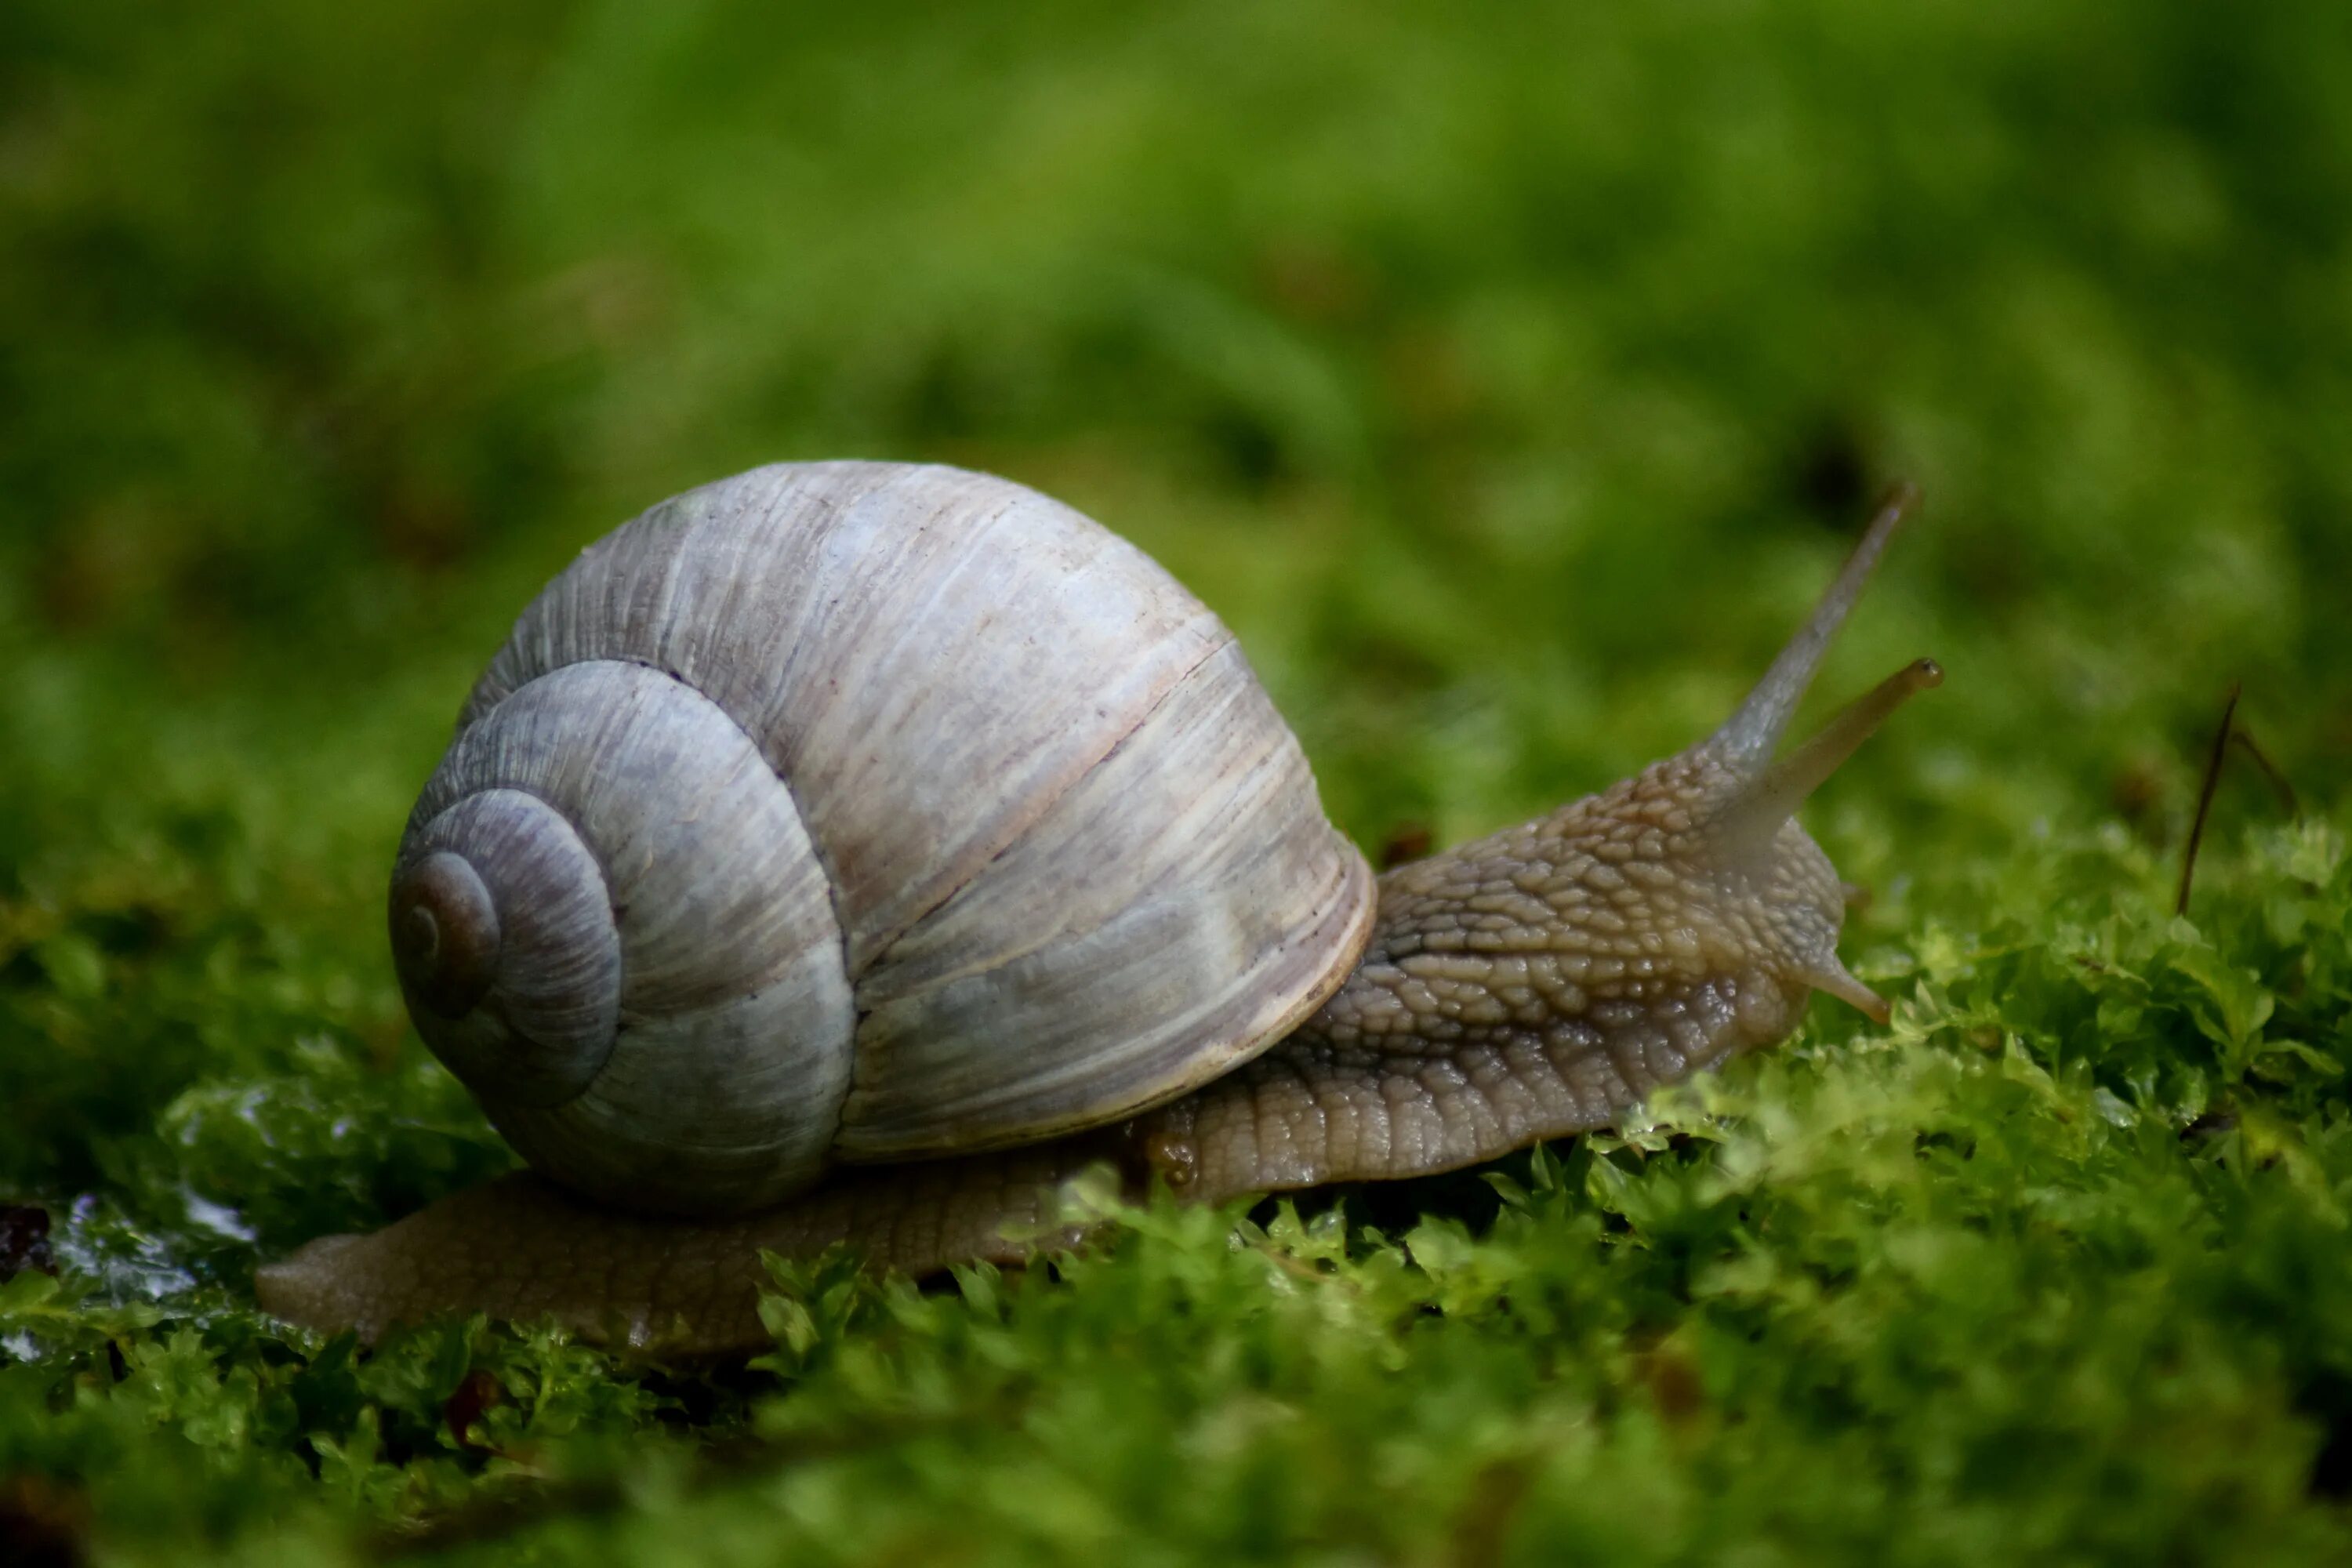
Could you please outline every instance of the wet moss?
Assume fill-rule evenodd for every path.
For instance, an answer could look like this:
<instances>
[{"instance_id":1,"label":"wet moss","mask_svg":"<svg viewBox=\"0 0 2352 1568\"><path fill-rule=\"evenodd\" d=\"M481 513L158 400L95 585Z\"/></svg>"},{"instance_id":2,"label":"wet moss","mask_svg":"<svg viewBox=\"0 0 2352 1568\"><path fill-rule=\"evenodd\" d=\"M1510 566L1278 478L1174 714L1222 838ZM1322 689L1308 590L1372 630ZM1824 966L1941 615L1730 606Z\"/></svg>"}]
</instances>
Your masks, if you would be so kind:
<instances>
[{"instance_id":1,"label":"wet moss","mask_svg":"<svg viewBox=\"0 0 2352 1568\"><path fill-rule=\"evenodd\" d=\"M1472 16L1363 5L1181 11L407 6L374 18L298 0L227 11L26 2L0 23L0 1197L23 1244L0 1249L0 1547L62 1561L477 1560L706 1561L2342 1561L2352 1380L2352 951L2344 817L2352 741L2352 32L2337 5L1568 7ZM1950 673L1809 808L1813 831L1873 899L1849 926L1848 961L1899 1005L1886 1032L1822 1004L1794 1042L1662 1102L1656 1124L1439 1182L1221 1212L1135 1209L1099 1252L922 1289L822 1261L779 1273L773 1354L735 1368L635 1366L526 1327L441 1324L368 1354L284 1332L251 1310L251 1266L316 1233L371 1225L502 1167L509 1156L404 1026L380 931L391 846L474 672L528 595L584 542L656 498L759 460L838 455L947 459L1003 471L1076 502L1158 553L1232 622L1308 747L1335 820L1370 847L1410 823L1453 841L1613 779L1718 720L1812 599L1867 495L1906 475L1930 496L1824 679L1824 707L1920 652ZM2170 909L2203 752L2230 683L2303 818L2242 758L2223 773L2187 920Z\"/></svg>"}]
</instances>

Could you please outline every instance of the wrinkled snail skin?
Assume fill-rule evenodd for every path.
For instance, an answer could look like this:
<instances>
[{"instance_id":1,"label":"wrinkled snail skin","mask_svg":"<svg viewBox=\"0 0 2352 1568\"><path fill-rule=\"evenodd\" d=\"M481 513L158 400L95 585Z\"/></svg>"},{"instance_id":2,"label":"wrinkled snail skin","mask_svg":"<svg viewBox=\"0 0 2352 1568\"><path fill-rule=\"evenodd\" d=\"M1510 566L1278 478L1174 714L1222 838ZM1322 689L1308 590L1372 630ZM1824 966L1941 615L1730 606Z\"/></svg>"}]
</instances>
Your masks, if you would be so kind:
<instances>
[{"instance_id":1,"label":"wrinkled snail skin","mask_svg":"<svg viewBox=\"0 0 2352 1568\"><path fill-rule=\"evenodd\" d=\"M629 1214L522 1173L448 1197L380 1232L317 1241L257 1278L264 1308L299 1323L374 1336L392 1325L467 1310L526 1321L550 1316L589 1336L686 1354L739 1350L765 1342L756 1311L761 1249L804 1257L845 1241L875 1265L920 1275L971 1259L1011 1260L1080 1239L1060 1209L1060 1184L1107 1161L1132 1192L1159 1181L1201 1202L1339 1182L1403 1178L1475 1164L1538 1141L1612 1125L1654 1089L1788 1036L1817 988L1885 1020L1887 1005L1843 969L1835 952L1846 891L1825 856L1792 818L1795 808L1906 697L1941 679L1926 659L1900 670L1781 761L1771 754L1822 655L1911 498L1903 492L1882 511L1813 616L1730 721L1700 744L1559 811L1385 874L1361 956L1286 1037L1163 1104L1032 1144L897 1163L837 1167L812 1189L748 1215L686 1217Z\"/></svg>"}]
</instances>

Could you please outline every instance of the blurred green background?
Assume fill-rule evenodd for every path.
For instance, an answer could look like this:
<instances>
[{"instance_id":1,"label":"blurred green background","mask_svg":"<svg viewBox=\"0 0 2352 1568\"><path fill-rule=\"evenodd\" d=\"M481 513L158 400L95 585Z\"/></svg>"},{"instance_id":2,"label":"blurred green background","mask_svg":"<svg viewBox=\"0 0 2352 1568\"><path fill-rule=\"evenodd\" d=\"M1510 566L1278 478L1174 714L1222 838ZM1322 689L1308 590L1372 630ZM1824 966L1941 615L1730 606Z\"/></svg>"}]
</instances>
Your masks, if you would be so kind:
<instances>
[{"instance_id":1,"label":"blurred green background","mask_svg":"<svg viewBox=\"0 0 2352 1568\"><path fill-rule=\"evenodd\" d=\"M2282 864L2335 875L2352 708L2352 7L2102 3L1090 5L190 5L11 0L0 28L0 1196L83 1208L72 1245L82 1278L205 1303L206 1387L299 1363L240 1307L250 1263L323 1230L377 1223L504 1161L492 1137L407 1031L379 937L381 887L400 824L474 675L524 601L583 544L662 496L762 461L855 455L986 468L1065 498L1150 549L1230 621L1308 748L1333 818L1369 848L1415 822L1453 842L1611 781L1718 721L1806 609L1883 485L1912 477L1929 499L1832 661L1814 711L1923 651L1950 674L1827 790L1808 818L1845 873L1877 889L1847 949L1900 993L1916 952L2021 952L2061 934L1998 923L2070 894L2159 942L2203 752L2227 689L2318 826L2295 853L2263 837L2284 814L2251 770L2224 776L2205 872L2262 940L2227 958L2273 987L2319 1058L2344 1051L2338 1001L2305 972L2313 932L2260 911ZM131 1428L78 1437L33 1418L0 1431L0 1466L79 1492L156 1462ZM225 1497L308 1441L317 1412L130 1512L167 1540L175 1510L211 1510L229 1551L250 1523ZM2037 1026L1989 992L1975 1026L2055 1068L2104 1050L2097 1027ZM2319 1401L2262 1394L2310 1461L2351 1381ZM18 1355L24 1412L100 1397ZM2343 1096L2330 1088L2280 1111L2335 1135ZM2255 1511L2305 1541L2299 1480ZM100 1314L84 1348L168 1342ZM2352 1354L2315 1328L2276 1370Z\"/></svg>"}]
</instances>

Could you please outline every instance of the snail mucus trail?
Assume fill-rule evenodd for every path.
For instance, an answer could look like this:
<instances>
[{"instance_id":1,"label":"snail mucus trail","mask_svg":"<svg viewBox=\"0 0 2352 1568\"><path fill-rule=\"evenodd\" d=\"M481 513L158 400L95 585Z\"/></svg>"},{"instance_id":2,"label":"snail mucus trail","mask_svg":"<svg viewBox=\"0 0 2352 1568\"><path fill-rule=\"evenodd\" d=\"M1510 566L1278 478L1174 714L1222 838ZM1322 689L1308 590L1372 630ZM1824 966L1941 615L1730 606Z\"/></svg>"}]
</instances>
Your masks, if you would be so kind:
<instances>
[{"instance_id":1,"label":"snail mucus trail","mask_svg":"<svg viewBox=\"0 0 2352 1568\"><path fill-rule=\"evenodd\" d=\"M1812 616L1730 718L1709 737L1614 785L1529 822L1387 871L1352 942L1363 945L1263 1049L1137 1110L1016 1145L830 1168L808 1190L740 1213L643 1213L523 1171L446 1197L380 1232L319 1239L256 1277L261 1305L284 1319L373 1339L392 1325L461 1310L562 1324L592 1337L683 1354L732 1352L766 1342L756 1311L763 1248L794 1258L846 1241L873 1265L923 1275L968 1259L1011 1261L1081 1240L1057 1197L1065 1182L1108 1160L1132 1191L1159 1181L1195 1201L1432 1174L1493 1159L1534 1142L1613 1125L1652 1089L1787 1037L1818 989L1885 1023L1889 1010L1836 956L1847 889L1793 816L1798 806L1906 699L1941 681L1932 660L1906 664L1783 758L1772 755L1826 650L1915 495L1906 486L1887 500ZM459 846L405 861L394 896L393 939L418 1021L460 1016L483 994L505 949L532 939L530 912L499 903L475 876Z\"/></svg>"}]
</instances>

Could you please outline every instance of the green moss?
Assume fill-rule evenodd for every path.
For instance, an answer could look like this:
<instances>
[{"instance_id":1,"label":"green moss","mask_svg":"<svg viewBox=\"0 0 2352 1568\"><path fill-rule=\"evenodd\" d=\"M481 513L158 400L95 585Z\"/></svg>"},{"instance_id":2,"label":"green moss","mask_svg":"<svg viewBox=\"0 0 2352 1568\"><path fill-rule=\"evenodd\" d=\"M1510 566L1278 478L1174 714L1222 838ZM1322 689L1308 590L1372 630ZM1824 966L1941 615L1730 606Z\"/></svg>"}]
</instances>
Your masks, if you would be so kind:
<instances>
[{"instance_id":1,"label":"green moss","mask_svg":"<svg viewBox=\"0 0 2352 1568\"><path fill-rule=\"evenodd\" d=\"M127 8L30 0L0 17L0 1201L46 1206L59 1268L0 1283L0 1542L42 1531L115 1563L355 1561L433 1549L483 1562L978 1561L1655 1562L2341 1561L2352 1547L2352 870L2344 850L2352 625L2352 26L2339 5L1725 4L1452 12L1356 4L1152 11L602 6ZM1612 779L1717 721L1813 598L1877 483L1908 474L1931 498L1832 662L1824 703L1924 651L1951 673L1808 809L1816 836L1875 898L1849 928L1848 958L1899 1005L1883 1032L1825 1003L1795 1041L1657 1105L1654 1124L1448 1180L1243 1211L1131 1210L1099 1252L926 1294L828 1261L779 1268L772 1355L722 1370L629 1366L528 1328L443 1324L367 1354L286 1334L250 1310L250 1267L317 1233L379 1223L509 1159L407 1029L381 947L382 872L471 675L525 598L583 542L655 498L760 460L841 455L941 458L1001 470L1075 501L1153 550L1233 623L1308 746L1335 819L1368 845L1416 820L1455 840ZM2188 921L2170 910L2201 755L2232 679L2252 731L2302 795L2294 824L2252 768L2224 774Z\"/></svg>"}]
</instances>

